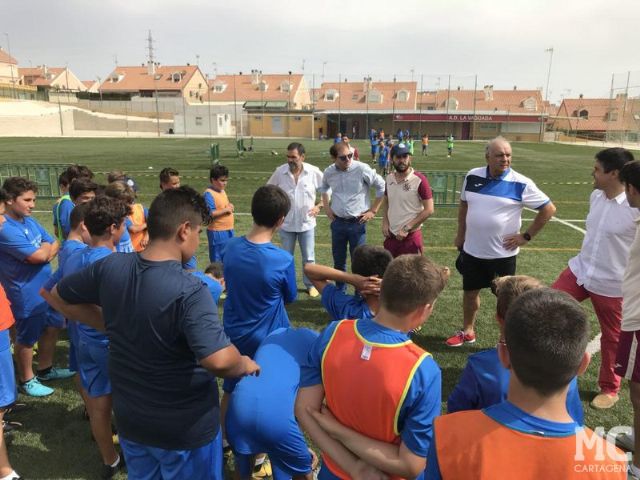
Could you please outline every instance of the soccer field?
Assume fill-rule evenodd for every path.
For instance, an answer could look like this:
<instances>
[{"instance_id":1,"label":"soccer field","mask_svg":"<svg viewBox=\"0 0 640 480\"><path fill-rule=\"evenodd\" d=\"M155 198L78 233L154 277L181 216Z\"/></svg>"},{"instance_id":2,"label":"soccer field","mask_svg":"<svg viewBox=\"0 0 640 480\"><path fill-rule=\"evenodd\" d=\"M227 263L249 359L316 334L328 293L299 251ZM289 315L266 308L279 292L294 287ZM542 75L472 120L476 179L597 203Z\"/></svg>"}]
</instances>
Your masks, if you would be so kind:
<instances>
[{"instance_id":1,"label":"soccer field","mask_svg":"<svg viewBox=\"0 0 640 480\"><path fill-rule=\"evenodd\" d=\"M122 168L140 184L139 200L147 207L158 192L158 172L168 165L180 170L183 185L189 185L201 191L207 186L209 162L209 139L22 139L0 139L0 163L78 163L87 165L96 173L98 182L105 181L105 172ZM578 252L581 244L592 184L591 173L594 155L599 148L552 144L514 143L513 148L513 168L534 180L556 205L557 215L531 243L521 250L518 260L518 273L536 276L549 285L566 266L568 259ZM9 454L15 469L27 478L97 478L100 458L90 435L88 422L83 421L81 401L70 380L57 383L56 394L44 399L27 399L31 409L14 418L25 424L25 428L9 437ZM424 224L425 254L437 262L448 266L454 271L448 286L439 298L433 315L414 339L434 356L443 373L443 412L446 408L446 398L457 381L468 354L495 346L499 334L494 318L495 302L488 290L483 292L477 327L478 340L474 345L453 349L444 346L444 339L461 326L461 278L453 268L457 252L452 243L456 230L456 207L436 207L435 214ZM238 159L233 141L220 141L222 162L230 168L230 179L227 192L236 210L236 234L244 235L251 225L250 200L256 188L265 183L275 168L284 162L287 140L256 140L256 152L248 152ZM417 141L413 167L421 171L442 170L464 171L484 164L484 143L456 142L453 158L447 159L445 142L431 142L428 158L420 156ZM598 391L596 382L600 358L596 353L589 368L579 382L587 425L609 427L631 424L632 414L627 385L623 385L620 402L610 411L596 411L587 404ZM299 253L297 252L296 267L299 279L299 297L288 309L293 324L319 330L327 325L329 318L322 308L318 299L310 299L302 288ZM321 215L316 232L316 262L332 265L328 219ZM331 163L328 153L331 141L302 141L307 150L306 161L323 169ZM51 200L40 199L35 217L51 232ZM379 216L368 224L367 243L382 245ZM199 267L204 268L208 262L206 235L202 234L198 255ZM368 142L355 141L365 162L370 158ZM59 361L65 363L68 344L64 339L57 348ZM525 228L536 213L526 210L523 215ZM592 314L592 338L600 332L597 321ZM584 306L592 312L590 303Z\"/></svg>"}]
</instances>

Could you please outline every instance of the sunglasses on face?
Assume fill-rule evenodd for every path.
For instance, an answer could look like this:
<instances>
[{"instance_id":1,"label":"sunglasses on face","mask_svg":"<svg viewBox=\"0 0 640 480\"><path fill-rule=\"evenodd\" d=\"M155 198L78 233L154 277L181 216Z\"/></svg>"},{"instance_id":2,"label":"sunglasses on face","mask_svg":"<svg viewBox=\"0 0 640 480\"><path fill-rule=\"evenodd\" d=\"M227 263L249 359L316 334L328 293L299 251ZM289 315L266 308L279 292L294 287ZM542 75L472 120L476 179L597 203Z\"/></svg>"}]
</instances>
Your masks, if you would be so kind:
<instances>
[{"instance_id":1,"label":"sunglasses on face","mask_svg":"<svg viewBox=\"0 0 640 480\"><path fill-rule=\"evenodd\" d=\"M350 153L346 155L339 155L337 158L342 161L345 162L348 160L351 160L353 157L353 153Z\"/></svg>"},{"instance_id":2,"label":"sunglasses on face","mask_svg":"<svg viewBox=\"0 0 640 480\"><path fill-rule=\"evenodd\" d=\"M409 154L399 154L395 155L395 158L404 159L408 158Z\"/></svg>"}]
</instances>

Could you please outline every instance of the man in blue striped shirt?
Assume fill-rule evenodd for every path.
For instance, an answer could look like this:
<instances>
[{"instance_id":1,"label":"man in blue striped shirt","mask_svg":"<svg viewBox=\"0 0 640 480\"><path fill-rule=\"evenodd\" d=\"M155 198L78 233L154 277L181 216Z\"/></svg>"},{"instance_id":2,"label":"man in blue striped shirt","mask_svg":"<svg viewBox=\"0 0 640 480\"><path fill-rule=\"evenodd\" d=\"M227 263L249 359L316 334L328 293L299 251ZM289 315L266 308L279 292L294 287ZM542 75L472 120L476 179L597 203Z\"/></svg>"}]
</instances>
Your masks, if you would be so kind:
<instances>
[{"instance_id":1,"label":"man in blue striped shirt","mask_svg":"<svg viewBox=\"0 0 640 480\"><path fill-rule=\"evenodd\" d=\"M345 142L340 142L331 147L330 154L334 163L324 170L322 184L319 189L327 216L331 222L332 250L335 268L342 271L346 271L346 258L347 244L351 255L356 247L366 242L366 223L376 215L384 197L385 185L385 180L366 164L353 159L353 154ZM375 191L375 200L371 206L369 192L372 187ZM346 290L346 284L335 284L341 290ZM331 202L329 195L331 191Z\"/></svg>"}]
</instances>

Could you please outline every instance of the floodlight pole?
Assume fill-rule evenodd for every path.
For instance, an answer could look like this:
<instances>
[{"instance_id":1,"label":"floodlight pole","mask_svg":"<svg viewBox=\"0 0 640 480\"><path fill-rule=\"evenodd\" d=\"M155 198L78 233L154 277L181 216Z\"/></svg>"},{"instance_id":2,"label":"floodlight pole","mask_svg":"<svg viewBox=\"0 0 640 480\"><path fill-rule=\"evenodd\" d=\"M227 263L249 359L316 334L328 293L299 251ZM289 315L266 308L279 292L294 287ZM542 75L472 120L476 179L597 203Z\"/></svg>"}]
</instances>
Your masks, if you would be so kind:
<instances>
[{"instance_id":1,"label":"floodlight pole","mask_svg":"<svg viewBox=\"0 0 640 480\"><path fill-rule=\"evenodd\" d=\"M14 74L14 67L11 63L10 66L11 71L12 93L12 98L17 98ZM7 50L10 57L11 57L11 51L9 34L5 32L4 34L7 40Z\"/></svg>"},{"instance_id":2,"label":"floodlight pole","mask_svg":"<svg viewBox=\"0 0 640 480\"><path fill-rule=\"evenodd\" d=\"M545 101L548 101L549 93L549 86L550 78L552 63L553 55L554 51L553 47L549 47L544 51L550 54L549 59L549 64L548 68L546 85L545 94Z\"/></svg>"},{"instance_id":3,"label":"floodlight pole","mask_svg":"<svg viewBox=\"0 0 640 480\"><path fill-rule=\"evenodd\" d=\"M206 81L208 96L207 94L208 108L208 116L209 138L211 142L212 137L211 116L211 107L210 96L211 88L209 84L209 76L210 75L206 74Z\"/></svg>"}]
</instances>

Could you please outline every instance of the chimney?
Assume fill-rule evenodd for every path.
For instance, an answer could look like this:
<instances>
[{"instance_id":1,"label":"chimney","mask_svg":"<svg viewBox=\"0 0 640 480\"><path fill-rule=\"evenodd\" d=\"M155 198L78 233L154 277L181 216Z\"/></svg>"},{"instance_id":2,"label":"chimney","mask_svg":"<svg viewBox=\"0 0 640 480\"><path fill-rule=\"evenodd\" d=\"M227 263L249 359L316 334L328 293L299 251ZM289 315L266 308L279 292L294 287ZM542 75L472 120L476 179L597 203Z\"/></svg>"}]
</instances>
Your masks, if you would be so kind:
<instances>
[{"instance_id":1,"label":"chimney","mask_svg":"<svg viewBox=\"0 0 640 480\"><path fill-rule=\"evenodd\" d=\"M47 64L43 64L42 68L43 70L43 76L46 78L48 74L48 69L46 65Z\"/></svg>"},{"instance_id":2,"label":"chimney","mask_svg":"<svg viewBox=\"0 0 640 480\"><path fill-rule=\"evenodd\" d=\"M579 99L583 99L583 94L581 94L583 93L579 94Z\"/></svg>"},{"instance_id":3,"label":"chimney","mask_svg":"<svg viewBox=\"0 0 640 480\"><path fill-rule=\"evenodd\" d=\"M493 101L493 85L485 85L484 88L484 97L485 101Z\"/></svg>"},{"instance_id":4,"label":"chimney","mask_svg":"<svg viewBox=\"0 0 640 480\"><path fill-rule=\"evenodd\" d=\"M154 62L152 61L148 61L147 64L147 74L151 76L155 75L156 71L156 66Z\"/></svg>"},{"instance_id":5,"label":"chimney","mask_svg":"<svg viewBox=\"0 0 640 480\"><path fill-rule=\"evenodd\" d=\"M517 86L515 84L513 87L514 92L515 91L517 90Z\"/></svg>"},{"instance_id":6,"label":"chimney","mask_svg":"<svg viewBox=\"0 0 640 480\"><path fill-rule=\"evenodd\" d=\"M262 72L256 69L252 69L251 72L251 82L253 86L257 85L261 82L262 78Z\"/></svg>"}]
</instances>

